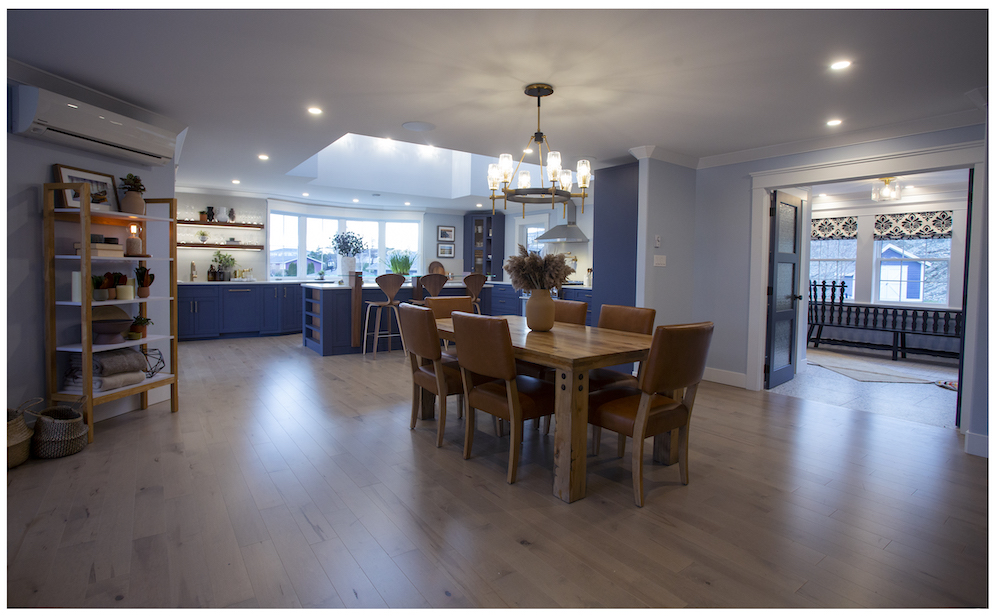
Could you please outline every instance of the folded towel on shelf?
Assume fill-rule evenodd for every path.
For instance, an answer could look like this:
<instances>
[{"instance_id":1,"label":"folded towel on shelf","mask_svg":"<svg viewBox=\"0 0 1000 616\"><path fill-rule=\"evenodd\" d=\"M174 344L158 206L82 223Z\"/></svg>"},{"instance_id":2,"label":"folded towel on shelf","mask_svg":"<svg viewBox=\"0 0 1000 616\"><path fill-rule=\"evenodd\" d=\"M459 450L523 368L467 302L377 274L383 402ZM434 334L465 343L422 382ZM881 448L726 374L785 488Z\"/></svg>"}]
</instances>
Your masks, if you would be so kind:
<instances>
[{"instance_id":1,"label":"folded towel on shelf","mask_svg":"<svg viewBox=\"0 0 1000 616\"><path fill-rule=\"evenodd\" d=\"M100 391L107 391L140 383L146 379L145 372L141 371L132 371L105 376L93 376L93 389L95 392ZM67 372L64 382L64 390L73 393L78 392L82 393L83 380L81 371L72 369Z\"/></svg>"},{"instance_id":2,"label":"folded towel on shelf","mask_svg":"<svg viewBox=\"0 0 1000 616\"><path fill-rule=\"evenodd\" d=\"M147 370L147 363L145 355L137 350L128 348L93 353L93 375L98 376L108 376L123 373ZM70 354L69 363L70 368L82 370L82 354Z\"/></svg>"}]
</instances>

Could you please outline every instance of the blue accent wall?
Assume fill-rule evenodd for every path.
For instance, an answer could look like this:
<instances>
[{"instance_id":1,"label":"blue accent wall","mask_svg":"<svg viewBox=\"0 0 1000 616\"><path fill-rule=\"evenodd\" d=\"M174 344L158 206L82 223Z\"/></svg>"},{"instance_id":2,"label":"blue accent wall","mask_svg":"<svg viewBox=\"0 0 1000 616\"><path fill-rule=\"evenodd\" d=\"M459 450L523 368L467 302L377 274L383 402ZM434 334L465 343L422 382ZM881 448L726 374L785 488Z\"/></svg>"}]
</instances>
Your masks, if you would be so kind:
<instances>
[{"instance_id":1,"label":"blue accent wall","mask_svg":"<svg viewBox=\"0 0 1000 616\"><path fill-rule=\"evenodd\" d=\"M596 316L602 304L635 305L636 281L636 258L639 178L639 162L596 170L594 184L594 229L592 241L593 253L593 309Z\"/></svg>"}]
</instances>

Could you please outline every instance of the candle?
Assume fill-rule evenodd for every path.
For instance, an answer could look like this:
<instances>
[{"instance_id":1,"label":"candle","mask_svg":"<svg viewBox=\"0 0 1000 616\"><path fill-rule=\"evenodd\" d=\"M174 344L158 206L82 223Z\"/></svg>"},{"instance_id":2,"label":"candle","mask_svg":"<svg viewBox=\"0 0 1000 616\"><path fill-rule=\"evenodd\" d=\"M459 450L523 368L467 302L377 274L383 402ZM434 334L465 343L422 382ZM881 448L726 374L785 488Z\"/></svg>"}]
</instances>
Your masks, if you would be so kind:
<instances>
[{"instance_id":1,"label":"candle","mask_svg":"<svg viewBox=\"0 0 1000 616\"><path fill-rule=\"evenodd\" d=\"M116 290L117 298L121 300L130 300L134 299L134 287L130 285L117 285Z\"/></svg>"}]
</instances>

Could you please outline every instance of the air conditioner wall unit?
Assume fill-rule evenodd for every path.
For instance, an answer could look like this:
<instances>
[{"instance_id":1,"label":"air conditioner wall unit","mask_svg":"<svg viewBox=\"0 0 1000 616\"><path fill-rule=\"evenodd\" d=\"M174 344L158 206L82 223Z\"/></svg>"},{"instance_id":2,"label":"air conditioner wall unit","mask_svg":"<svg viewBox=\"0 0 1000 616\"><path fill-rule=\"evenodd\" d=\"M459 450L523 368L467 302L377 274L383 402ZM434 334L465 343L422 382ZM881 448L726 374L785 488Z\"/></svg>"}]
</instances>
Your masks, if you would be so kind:
<instances>
[{"instance_id":1,"label":"air conditioner wall unit","mask_svg":"<svg viewBox=\"0 0 1000 616\"><path fill-rule=\"evenodd\" d=\"M11 132L135 162L147 165L163 165L174 160L179 133L124 116L44 89L22 84L11 84Z\"/></svg>"}]
</instances>

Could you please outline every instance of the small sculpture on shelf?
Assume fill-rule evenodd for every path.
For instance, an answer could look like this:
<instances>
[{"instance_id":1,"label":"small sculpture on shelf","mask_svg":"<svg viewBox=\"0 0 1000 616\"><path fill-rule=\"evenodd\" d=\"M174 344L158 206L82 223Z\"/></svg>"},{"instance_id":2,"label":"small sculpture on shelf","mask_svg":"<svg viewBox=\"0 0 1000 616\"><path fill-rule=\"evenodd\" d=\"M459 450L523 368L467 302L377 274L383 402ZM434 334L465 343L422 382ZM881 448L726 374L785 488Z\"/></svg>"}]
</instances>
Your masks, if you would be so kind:
<instances>
[{"instance_id":1,"label":"small sculpture on shelf","mask_svg":"<svg viewBox=\"0 0 1000 616\"><path fill-rule=\"evenodd\" d=\"M155 278L155 275L149 272L148 268L141 266L135 267L136 281L138 287L137 292L138 296L142 298L149 297L150 291L150 287Z\"/></svg>"},{"instance_id":2,"label":"small sculpture on shelf","mask_svg":"<svg viewBox=\"0 0 1000 616\"><path fill-rule=\"evenodd\" d=\"M206 243L208 239L209 235L205 230L200 230L197 232L197 236L202 243Z\"/></svg>"},{"instance_id":3,"label":"small sculpture on shelf","mask_svg":"<svg viewBox=\"0 0 1000 616\"><path fill-rule=\"evenodd\" d=\"M217 281L217 273L214 265L210 265L210 267L207 273L207 281Z\"/></svg>"},{"instance_id":4,"label":"small sculpture on shelf","mask_svg":"<svg viewBox=\"0 0 1000 616\"><path fill-rule=\"evenodd\" d=\"M121 184L120 189L126 191L120 202L120 208L122 212L139 215L145 215L145 203L141 195L145 192L145 187L142 185L141 178L132 174L128 174L125 178L121 178Z\"/></svg>"}]
</instances>

